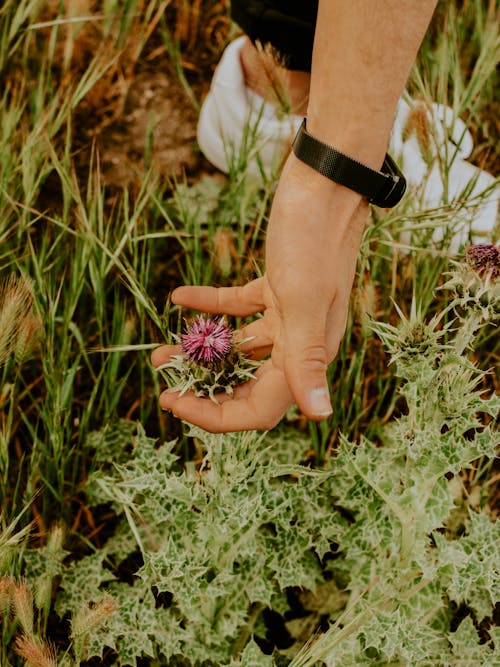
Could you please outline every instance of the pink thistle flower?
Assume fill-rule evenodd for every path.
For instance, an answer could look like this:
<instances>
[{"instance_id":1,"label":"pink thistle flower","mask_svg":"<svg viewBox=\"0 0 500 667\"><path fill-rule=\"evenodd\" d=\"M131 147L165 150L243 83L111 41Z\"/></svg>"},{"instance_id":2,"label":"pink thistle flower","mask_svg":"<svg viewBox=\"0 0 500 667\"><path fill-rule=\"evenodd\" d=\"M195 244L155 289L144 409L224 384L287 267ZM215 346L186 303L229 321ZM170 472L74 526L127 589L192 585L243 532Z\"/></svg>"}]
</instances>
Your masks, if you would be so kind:
<instances>
[{"instance_id":1,"label":"pink thistle flower","mask_svg":"<svg viewBox=\"0 0 500 667\"><path fill-rule=\"evenodd\" d=\"M500 275L500 248L492 244L478 244L467 247L466 251L466 257L469 264L481 277L487 274L491 274L492 280L496 280Z\"/></svg>"},{"instance_id":2,"label":"pink thistle flower","mask_svg":"<svg viewBox=\"0 0 500 667\"><path fill-rule=\"evenodd\" d=\"M200 315L195 318L187 327L185 333L181 335L181 349L187 359L200 364L216 365L226 358L231 351L233 342L233 331L223 318L214 319Z\"/></svg>"}]
</instances>

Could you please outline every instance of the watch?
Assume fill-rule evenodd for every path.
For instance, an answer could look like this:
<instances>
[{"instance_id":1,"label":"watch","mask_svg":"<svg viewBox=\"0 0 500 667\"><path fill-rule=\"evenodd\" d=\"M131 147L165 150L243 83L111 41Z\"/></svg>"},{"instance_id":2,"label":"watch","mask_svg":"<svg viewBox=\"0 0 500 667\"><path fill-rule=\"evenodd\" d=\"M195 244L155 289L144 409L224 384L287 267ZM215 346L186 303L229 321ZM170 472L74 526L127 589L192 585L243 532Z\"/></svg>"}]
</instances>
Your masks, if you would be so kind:
<instances>
[{"instance_id":1,"label":"watch","mask_svg":"<svg viewBox=\"0 0 500 667\"><path fill-rule=\"evenodd\" d=\"M306 125L305 117L291 147L296 157L329 179L346 187L362 195L371 203L377 206L388 208L392 207L400 201L406 189L406 180L396 164L389 154L386 155L380 172L372 169L317 139L307 132Z\"/></svg>"}]
</instances>

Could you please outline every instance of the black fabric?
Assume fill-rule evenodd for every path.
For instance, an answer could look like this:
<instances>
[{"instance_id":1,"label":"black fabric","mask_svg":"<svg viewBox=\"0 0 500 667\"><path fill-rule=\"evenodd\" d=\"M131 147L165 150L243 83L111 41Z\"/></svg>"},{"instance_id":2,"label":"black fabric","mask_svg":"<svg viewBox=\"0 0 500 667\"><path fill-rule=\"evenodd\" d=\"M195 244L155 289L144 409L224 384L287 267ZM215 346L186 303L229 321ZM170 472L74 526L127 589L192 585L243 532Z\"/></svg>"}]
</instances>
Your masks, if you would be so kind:
<instances>
[{"instance_id":1,"label":"black fabric","mask_svg":"<svg viewBox=\"0 0 500 667\"><path fill-rule=\"evenodd\" d=\"M284 59L287 67L294 70L310 71L311 67L312 52L318 4L318 0L245 0L231 0L231 14L233 19L250 38L254 42L258 41L263 45L270 43Z\"/></svg>"},{"instance_id":2,"label":"black fabric","mask_svg":"<svg viewBox=\"0 0 500 667\"><path fill-rule=\"evenodd\" d=\"M294 154L301 160L326 177L366 197L369 202L381 207L390 208L400 201L406 189L406 180L391 157L387 154L380 172L374 170L345 155L334 148L318 140L307 132L305 118L292 146Z\"/></svg>"}]
</instances>

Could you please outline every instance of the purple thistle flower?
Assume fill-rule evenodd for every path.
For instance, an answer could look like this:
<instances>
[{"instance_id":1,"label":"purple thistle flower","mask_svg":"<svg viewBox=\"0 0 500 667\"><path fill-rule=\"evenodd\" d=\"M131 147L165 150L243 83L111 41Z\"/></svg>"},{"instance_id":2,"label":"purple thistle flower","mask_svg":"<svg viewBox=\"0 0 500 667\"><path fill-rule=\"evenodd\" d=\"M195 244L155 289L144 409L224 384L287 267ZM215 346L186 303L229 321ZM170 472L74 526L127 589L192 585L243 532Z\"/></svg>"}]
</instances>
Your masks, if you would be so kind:
<instances>
[{"instance_id":1,"label":"purple thistle flower","mask_svg":"<svg viewBox=\"0 0 500 667\"><path fill-rule=\"evenodd\" d=\"M500 275L500 248L492 244L478 244L467 247L466 251L466 258L470 266L482 277L486 274L491 274L492 280L496 280Z\"/></svg>"},{"instance_id":2,"label":"purple thistle flower","mask_svg":"<svg viewBox=\"0 0 500 667\"><path fill-rule=\"evenodd\" d=\"M187 327L185 333L181 335L181 347L182 351L188 360L201 364L215 365L222 361L230 352L232 348L233 338L233 331L223 318L214 319L200 315L195 318Z\"/></svg>"}]
</instances>

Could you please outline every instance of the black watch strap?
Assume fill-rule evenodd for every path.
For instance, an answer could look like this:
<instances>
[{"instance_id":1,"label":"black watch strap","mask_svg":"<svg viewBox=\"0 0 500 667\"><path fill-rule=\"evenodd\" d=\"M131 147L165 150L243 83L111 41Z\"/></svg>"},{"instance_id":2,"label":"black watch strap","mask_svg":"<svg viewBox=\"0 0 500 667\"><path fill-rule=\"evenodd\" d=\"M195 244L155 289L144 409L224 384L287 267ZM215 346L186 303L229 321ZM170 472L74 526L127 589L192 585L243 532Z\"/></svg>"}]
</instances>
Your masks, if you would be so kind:
<instances>
[{"instance_id":1,"label":"black watch strap","mask_svg":"<svg viewBox=\"0 0 500 667\"><path fill-rule=\"evenodd\" d=\"M317 139L308 133L306 129L306 120L305 118L295 138L292 148L294 153L298 158L323 175L336 182L366 197L369 202L379 207L390 208L400 201L406 189L406 180L392 158L387 154L380 172L372 169L360 163Z\"/></svg>"}]
</instances>

